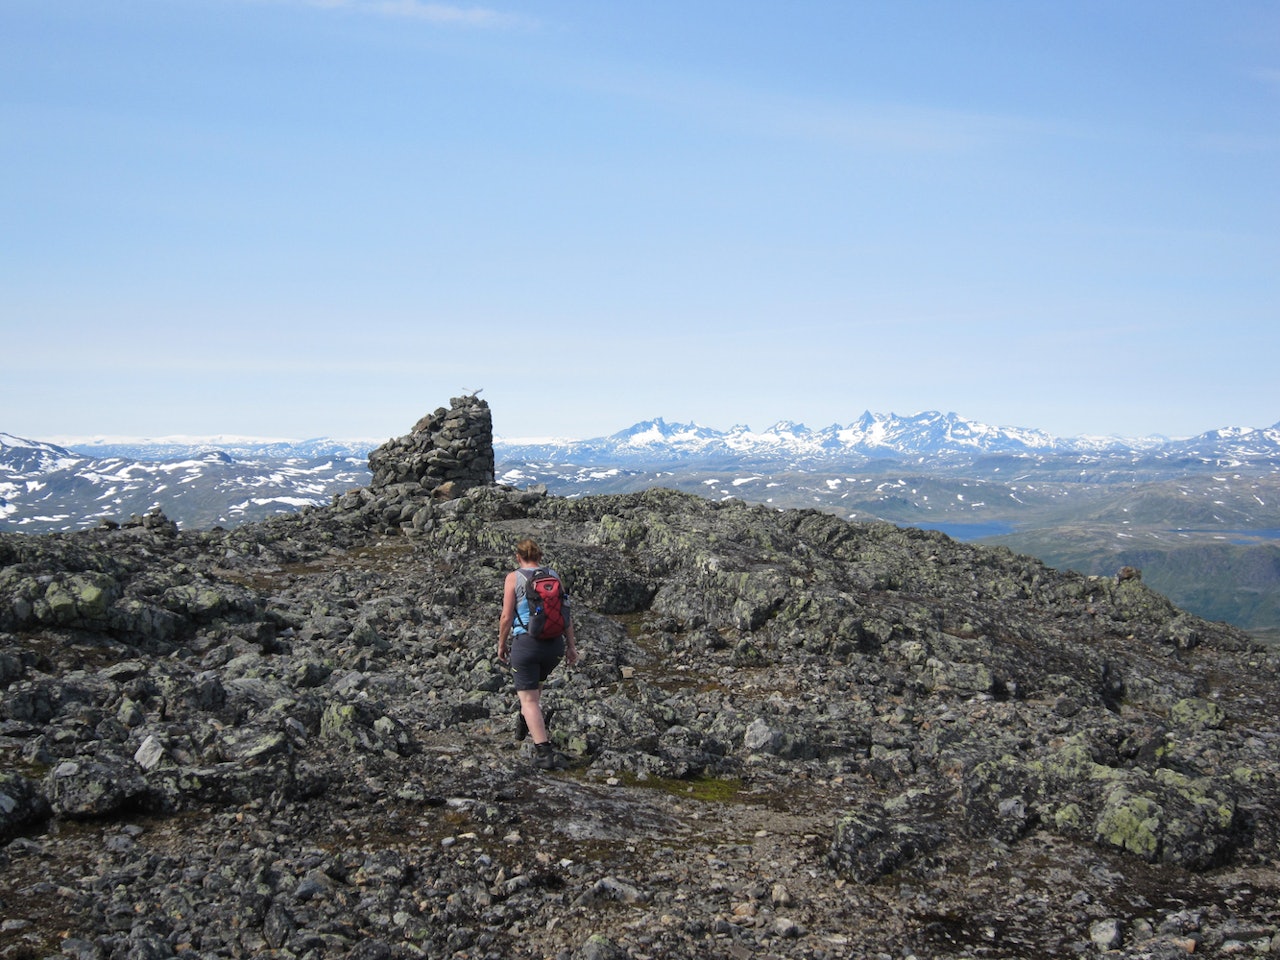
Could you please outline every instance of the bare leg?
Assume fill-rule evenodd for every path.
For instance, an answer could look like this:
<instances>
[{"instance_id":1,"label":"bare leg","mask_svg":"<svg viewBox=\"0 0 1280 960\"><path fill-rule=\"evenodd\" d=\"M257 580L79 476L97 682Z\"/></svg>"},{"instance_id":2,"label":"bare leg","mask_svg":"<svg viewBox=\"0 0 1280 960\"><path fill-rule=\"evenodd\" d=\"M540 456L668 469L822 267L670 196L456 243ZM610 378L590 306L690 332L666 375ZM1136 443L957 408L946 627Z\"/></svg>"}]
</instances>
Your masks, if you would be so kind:
<instances>
[{"instance_id":1,"label":"bare leg","mask_svg":"<svg viewBox=\"0 0 1280 960\"><path fill-rule=\"evenodd\" d=\"M532 740L535 744L547 742L549 738L546 728L540 704L541 689L518 691L522 714L529 731Z\"/></svg>"}]
</instances>

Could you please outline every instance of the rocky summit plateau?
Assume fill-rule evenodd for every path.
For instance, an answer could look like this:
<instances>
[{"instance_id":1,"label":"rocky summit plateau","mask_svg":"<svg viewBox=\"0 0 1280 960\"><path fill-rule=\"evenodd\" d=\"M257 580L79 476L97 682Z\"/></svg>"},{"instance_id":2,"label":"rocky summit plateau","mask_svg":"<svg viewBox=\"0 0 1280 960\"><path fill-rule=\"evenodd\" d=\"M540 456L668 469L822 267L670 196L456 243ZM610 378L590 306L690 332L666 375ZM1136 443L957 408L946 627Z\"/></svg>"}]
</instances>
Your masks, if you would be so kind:
<instances>
[{"instance_id":1,"label":"rocky summit plateau","mask_svg":"<svg viewBox=\"0 0 1280 960\"><path fill-rule=\"evenodd\" d=\"M370 455L371 482L319 506L228 529L182 530L158 511L70 533L0 535L0 957L135 960L172 957L389 958L974 958L1250 956L1280 954L1278 659L1238 630L1181 611L1130 568L1102 577L1060 571L1006 549L960 544L941 533L661 490L571 498L495 483L489 407L462 396ZM542 772L515 733L516 701L508 671L495 657L502 581L520 537L536 537L572 594L582 661L557 671L543 696L561 768Z\"/></svg>"}]
</instances>

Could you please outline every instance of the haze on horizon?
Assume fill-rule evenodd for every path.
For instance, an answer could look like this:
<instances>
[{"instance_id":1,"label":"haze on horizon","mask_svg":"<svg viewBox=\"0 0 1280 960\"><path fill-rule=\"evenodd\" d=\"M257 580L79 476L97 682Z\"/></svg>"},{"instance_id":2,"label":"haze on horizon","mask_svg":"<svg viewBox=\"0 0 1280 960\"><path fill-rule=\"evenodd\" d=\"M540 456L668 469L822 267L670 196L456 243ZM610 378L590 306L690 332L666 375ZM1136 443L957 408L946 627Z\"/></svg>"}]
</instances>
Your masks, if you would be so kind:
<instances>
[{"instance_id":1,"label":"haze on horizon","mask_svg":"<svg viewBox=\"0 0 1280 960\"><path fill-rule=\"evenodd\" d=\"M949 411L992 425L1041 429L1056 435L1189 436L1224 426L1267 427L1280 420L1273 373L1280 346L1280 8L1270 2L985 3L716 0L619 5L572 0L456 4L401 0L119 0L111 4L8 0L0 11L0 351L0 431L35 439L75 436L395 437L448 398L481 389L501 437L598 437L652 417L711 426L850 423L863 412Z\"/></svg>"}]
</instances>

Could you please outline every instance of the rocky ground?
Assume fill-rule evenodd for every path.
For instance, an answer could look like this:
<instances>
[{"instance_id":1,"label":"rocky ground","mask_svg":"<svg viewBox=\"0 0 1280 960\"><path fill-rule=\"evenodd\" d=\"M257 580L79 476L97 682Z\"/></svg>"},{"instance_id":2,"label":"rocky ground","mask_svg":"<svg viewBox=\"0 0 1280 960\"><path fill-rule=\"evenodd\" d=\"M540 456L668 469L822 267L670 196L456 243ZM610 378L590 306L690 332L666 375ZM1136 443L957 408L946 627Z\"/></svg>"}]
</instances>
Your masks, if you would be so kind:
<instances>
[{"instance_id":1,"label":"rocky ground","mask_svg":"<svg viewBox=\"0 0 1280 960\"><path fill-rule=\"evenodd\" d=\"M571 500L489 485L443 501L411 483L354 491L327 507L228 530L182 532L158 514L83 534L0 537L0 957L582 958L1217 956L1280 953L1280 875L1277 871L1277 659L1237 631L1185 615L1135 578L1082 578L1003 551L964 546L935 533L845 522L815 511L777 511L659 491ZM514 735L515 699L505 667L494 659L501 584L517 538L536 536L574 595L582 663L559 672L544 697L564 769L540 773Z\"/></svg>"}]
</instances>

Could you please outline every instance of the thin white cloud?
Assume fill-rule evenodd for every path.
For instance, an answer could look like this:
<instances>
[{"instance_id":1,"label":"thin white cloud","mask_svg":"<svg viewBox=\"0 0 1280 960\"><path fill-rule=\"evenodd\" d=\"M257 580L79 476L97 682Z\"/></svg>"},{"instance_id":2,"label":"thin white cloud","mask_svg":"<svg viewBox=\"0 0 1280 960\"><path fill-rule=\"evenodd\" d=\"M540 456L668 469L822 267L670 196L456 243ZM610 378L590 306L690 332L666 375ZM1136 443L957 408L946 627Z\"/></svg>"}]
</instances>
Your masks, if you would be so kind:
<instances>
[{"instance_id":1,"label":"thin white cloud","mask_svg":"<svg viewBox=\"0 0 1280 960\"><path fill-rule=\"evenodd\" d=\"M1231 155L1267 154L1280 152L1280 137L1275 136L1231 133L1211 133L1201 137L1198 141L1201 147L1210 152Z\"/></svg>"},{"instance_id":2,"label":"thin white cloud","mask_svg":"<svg viewBox=\"0 0 1280 960\"><path fill-rule=\"evenodd\" d=\"M823 101L730 86L689 77L660 76L619 72L597 74L596 82L622 96L662 104L674 111L698 115L706 122L761 136L829 144L853 150L911 153L956 153L981 149L998 142L1029 137L1079 137L1088 135L1088 131L1064 121L932 108L893 103Z\"/></svg>"},{"instance_id":3,"label":"thin white cloud","mask_svg":"<svg viewBox=\"0 0 1280 960\"><path fill-rule=\"evenodd\" d=\"M837 103L770 97L742 107L739 116L747 118L763 132L835 144L858 150L876 149L916 153L965 152L984 147L998 141L1032 135L1062 135L1073 132L1067 126L1053 121L956 110L937 109L901 104Z\"/></svg>"},{"instance_id":4,"label":"thin white cloud","mask_svg":"<svg viewBox=\"0 0 1280 960\"><path fill-rule=\"evenodd\" d=\"M303 0L306 5L327 9L341 9L393 18L415 20L433 23L459 26L489 28L513 26L520 22L520 18L485 7L428 2L421 0Z\"/></svg>"},{"instance_id":5,"label":"thin white cloud","mask_svg":"<svg viewBox=\"0 0 1280 960\"><path fill-rule=\"evenodd\" d=\"M1267 85L1280 89L1280 68L1260 68L1253 72L1254 78Z\"/></svg>"}]
</instances>

